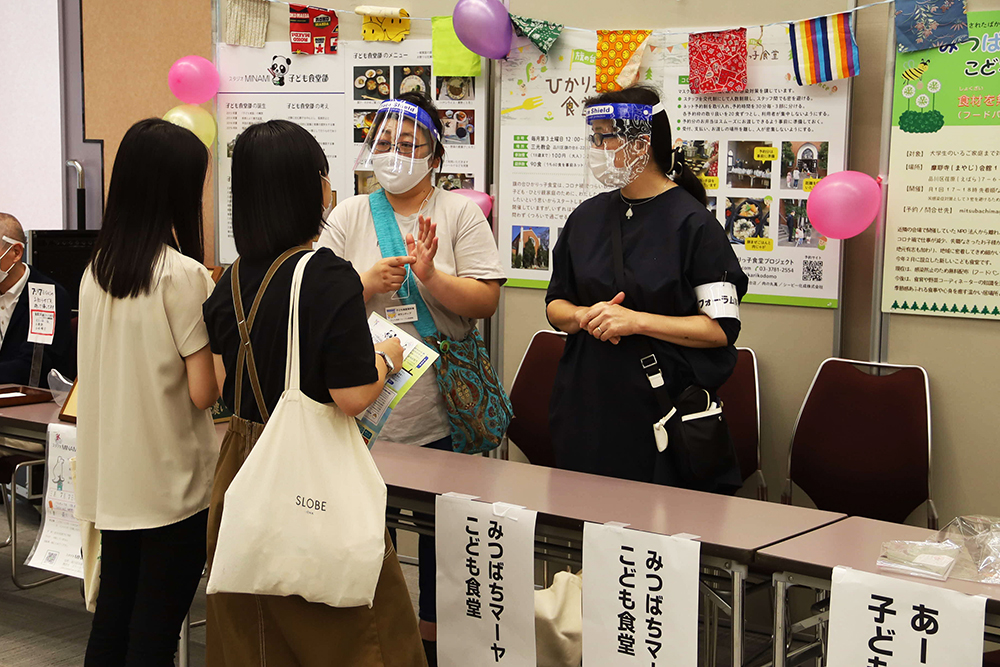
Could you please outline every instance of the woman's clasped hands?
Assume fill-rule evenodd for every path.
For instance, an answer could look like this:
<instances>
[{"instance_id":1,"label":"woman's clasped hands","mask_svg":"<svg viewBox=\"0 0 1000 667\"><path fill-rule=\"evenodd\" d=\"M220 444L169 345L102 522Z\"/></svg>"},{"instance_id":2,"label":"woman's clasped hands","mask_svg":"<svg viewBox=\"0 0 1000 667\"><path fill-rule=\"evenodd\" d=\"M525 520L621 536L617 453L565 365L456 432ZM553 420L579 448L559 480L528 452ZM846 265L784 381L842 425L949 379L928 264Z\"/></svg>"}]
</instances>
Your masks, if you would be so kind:
<instances>
[{"instance_id":1,"label":"woman's clasped hands","mask_svg":"<svg viewBox=\"0 0 1000 667\"><path fill-rule=\"evenodd\" d=\"M620 305L624 300L625 296L624 292L619 292L611 300L599 302L588 309L579 309L577 321L581 330L586 331L599 340L617 345L622 337L636 334L639 330L639 318L641 314Z\"/></svg>"}]
</instances>

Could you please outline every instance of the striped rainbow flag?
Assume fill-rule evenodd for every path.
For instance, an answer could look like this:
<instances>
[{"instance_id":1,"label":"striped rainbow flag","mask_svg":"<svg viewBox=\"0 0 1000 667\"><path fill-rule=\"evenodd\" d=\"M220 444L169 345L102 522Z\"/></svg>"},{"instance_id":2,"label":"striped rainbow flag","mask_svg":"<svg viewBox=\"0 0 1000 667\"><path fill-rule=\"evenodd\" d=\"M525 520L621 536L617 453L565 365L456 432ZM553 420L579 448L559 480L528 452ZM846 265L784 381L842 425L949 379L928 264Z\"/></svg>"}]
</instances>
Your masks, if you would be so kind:
<instances>
[{"instance_id":1,"label":"striped rainbow flag","mask_svg":"<svg viewBox=\"0 0 1000 667\"><path fill-rule=\"evenodd\" d=\"M788 24L795 75L800 86L855 76L860 72L859 54L854 34L854 16L852 11Z\"/></svg>"}]
</instances>

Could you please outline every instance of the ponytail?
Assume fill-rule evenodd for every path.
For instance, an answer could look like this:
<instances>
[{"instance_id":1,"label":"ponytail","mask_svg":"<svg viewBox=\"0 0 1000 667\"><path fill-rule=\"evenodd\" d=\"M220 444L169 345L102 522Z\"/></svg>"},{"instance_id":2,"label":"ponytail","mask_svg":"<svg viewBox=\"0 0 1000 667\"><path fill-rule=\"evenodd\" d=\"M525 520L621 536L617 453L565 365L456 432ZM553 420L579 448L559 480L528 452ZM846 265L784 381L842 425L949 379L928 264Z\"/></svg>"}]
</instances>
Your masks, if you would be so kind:
<instances>
[{"instance_id":1,"label":"ponytail","mask_svg":"<svg viewBox=\"0 0 1000 667\"><path fill-rule=\"evenodd\" d=\"M707 197L705 189L701 182L686 163L683 148L679 146L674 148L671 135L670 122L665 110L657 102L652 119L651 146L654 160L663 173L671 179L703 205L707 207Z\"/></svg>"}]
</instances>

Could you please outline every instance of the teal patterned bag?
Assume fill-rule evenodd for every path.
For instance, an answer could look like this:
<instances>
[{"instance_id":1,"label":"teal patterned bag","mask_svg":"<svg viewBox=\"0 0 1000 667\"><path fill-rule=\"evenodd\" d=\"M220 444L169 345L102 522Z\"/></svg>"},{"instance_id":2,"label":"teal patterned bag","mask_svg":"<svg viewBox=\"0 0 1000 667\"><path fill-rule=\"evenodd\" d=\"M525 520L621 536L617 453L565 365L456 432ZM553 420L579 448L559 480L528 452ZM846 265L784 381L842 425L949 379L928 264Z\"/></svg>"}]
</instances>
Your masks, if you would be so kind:
<instances>
[{"instance_id":1,"label":"teal patterned bag","mask_svg":"<svg viewBox=\"0 0 1000 667\"><path fill-rule=\"evenodd\" d=\"M490 451L499 446L512 417L512 406L491 362L486 346L478 330L474 327L465 339L457 340L440 335L418 289L411 289L402 302L416 305L418 316L415 327L426 342L439 352L440 356L435 365L437 383L446 405L451 426L453 451L472 454ZM406 256L405 246L396 221L395 214L383 191L378 191L368 196L381 252L383 257Z\"/></svg>"}]
</instances>

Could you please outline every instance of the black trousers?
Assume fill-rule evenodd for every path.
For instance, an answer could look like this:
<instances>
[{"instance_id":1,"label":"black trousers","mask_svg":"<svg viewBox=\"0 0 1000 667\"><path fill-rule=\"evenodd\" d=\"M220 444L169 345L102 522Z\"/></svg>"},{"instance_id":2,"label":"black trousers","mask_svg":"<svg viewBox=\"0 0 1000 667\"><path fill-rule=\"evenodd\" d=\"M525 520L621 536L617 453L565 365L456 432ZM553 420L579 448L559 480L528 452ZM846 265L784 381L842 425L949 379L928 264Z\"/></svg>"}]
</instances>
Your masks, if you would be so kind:
<instances>
[{"instance_id":1,"label":"black trousers","mask_svg":"<svg viewBox=\"0 0 1000 667\"><path fill-rule=\"evenodd\" d=\"M97 605L86 653L85 667L173 667L182 622L190 607L205 565L208 509L185 520L159 528L127 531L102 531L101 576Z\"/></svg>"}]
</instances>

